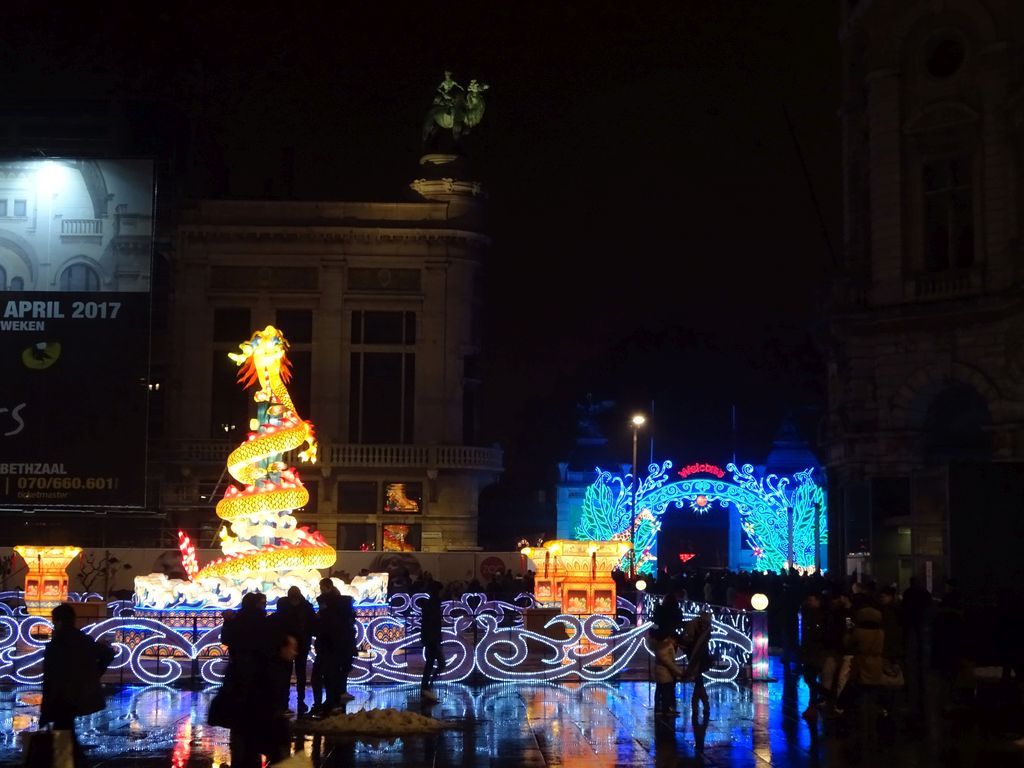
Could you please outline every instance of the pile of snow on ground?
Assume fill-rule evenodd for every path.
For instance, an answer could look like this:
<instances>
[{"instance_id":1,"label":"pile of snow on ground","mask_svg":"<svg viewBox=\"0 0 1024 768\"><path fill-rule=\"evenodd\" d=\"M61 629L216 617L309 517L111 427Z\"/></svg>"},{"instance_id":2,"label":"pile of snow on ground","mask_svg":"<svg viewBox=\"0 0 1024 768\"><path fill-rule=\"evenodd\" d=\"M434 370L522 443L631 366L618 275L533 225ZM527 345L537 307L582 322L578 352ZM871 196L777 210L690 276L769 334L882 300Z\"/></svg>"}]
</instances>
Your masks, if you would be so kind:
<instances>
[{"instance_id":1,"label":"pile of snow on ground","mask_svg":"<svg viewBox=\"0 0 1024 768\"><path fill-rule=\"evenodd\" d=\"M330 716L318 721L301 721L297 727L304 731L318 733L343 733L374 735L397 735L427 733L434 733L452 725L446 722L407 711L390 708L361 710L353 714L342 713Z\"/></svg>"}]
</instances>

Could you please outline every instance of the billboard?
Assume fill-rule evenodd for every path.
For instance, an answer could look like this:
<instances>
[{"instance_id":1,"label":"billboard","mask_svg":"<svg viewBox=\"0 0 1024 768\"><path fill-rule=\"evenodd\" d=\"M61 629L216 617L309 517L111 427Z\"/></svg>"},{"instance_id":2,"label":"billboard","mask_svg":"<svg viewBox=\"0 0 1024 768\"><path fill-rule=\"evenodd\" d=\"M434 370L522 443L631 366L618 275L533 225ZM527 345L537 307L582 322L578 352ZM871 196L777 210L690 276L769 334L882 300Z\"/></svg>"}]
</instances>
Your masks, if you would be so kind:
<instances>
[{"instance_id":1,"label":"billboard","mask_svg":"<svg viewBox=\"0 0 1024 768\"><path fill-rule=\"evenodd\" d=\"M36 159L0 161L0 507L144 507L149 357L150 285L154 212L154 165L149 159Z\"/></svg>"}]
</instances>

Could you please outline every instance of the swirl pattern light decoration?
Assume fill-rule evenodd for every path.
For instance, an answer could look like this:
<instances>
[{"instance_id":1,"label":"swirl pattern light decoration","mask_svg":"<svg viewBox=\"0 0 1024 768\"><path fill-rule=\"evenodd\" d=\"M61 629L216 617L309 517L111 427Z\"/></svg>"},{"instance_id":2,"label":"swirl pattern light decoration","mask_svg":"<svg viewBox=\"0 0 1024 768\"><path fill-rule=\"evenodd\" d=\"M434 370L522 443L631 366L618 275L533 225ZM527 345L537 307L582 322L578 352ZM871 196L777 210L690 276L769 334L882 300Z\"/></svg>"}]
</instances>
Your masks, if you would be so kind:
<instances>
[{"instance_id":1,"label":"swirl pattern light decoration","mask_svg":"<svg viewBox=\"0 0 1024 768\"><path fill-rule=\"evenodd\" d=\"M321 569L330 568L336 562L336 552L319 533L298 526L291 512L307 503L310 497L295 468L283 462L283 454L301 448L297 456L303 461L316 462L317 444L312 424L299 417L286 386L290 376L287 339L279 329L268 325L240 345L241 353L228 355L240 367L239 380L245 387L258 385L253 397L258 409L245 441L228 455L227 470L242 487L230 484L216 508L217 515L229 524L231 532L221 529L221 548L225 555L196 571L189 560L190 544L183 532L179 534L189 580L160 579L161 573L136 578L136 603L146 608L161 609L196 603L201 597L207 604L222 607L237 604L245 592L260 591L275 599L292 586L298 586L309 598L316 594Z\"/></svg>"},{"instance_id":2,"label":"swirl pattern light decoration","mask_svg":"<svg viewBox=\"0 0 1024 768\"><path fill-rule=\"evenodd\" d=\"M637 667L638 653L652 653L648 643L650 622L637 623L636 616L648 615L653 606L634 606L619 596L617 617L559 615L550 619L545 629L563 629L559 638L525 629L522 613L533 605L530 595L520 595L514 602L488 601L483 594L470 594L443 604L442 648L448 665L438 681L459 683L475 673L489 680L514 682L601 681L612 679L629 666ZM172 627L164 620L129 615L130 605L112 603L115 616L85 627L88 636L111 643L116 655L112 667L129 679L145 685L167 685L195 672L205 683L220 684L227 662L221 652L220 625L202 629L191 639L189 631ZM420 680L420 667L407 662L411 655L423 653L416 615L427 595L398 596L390 612L355 624L358 645L369 653L354 659L350 683L414 683ZM48 620L26 614L23 606L12 608L0 602L0 681L10 680L17 684L40 684L45 641L35 634L50 627ZM750 612L684 603L683 614L690 617L711 609L713 632L710 647L718 662L704 675L709 682L729 682L751 667L755 629Z\"/></svg>"},{"instance_id":3,"label":"swirl pattern light decoration","mask_svg":"<svg viewBox=\"0 0 1024 768\"><path fill-rule=\"evenodd\" d=\"M717 503L721 507L735 506L740 516L740 525L754 555L755 570L776 571L792 566L802 571L812 570L817 562L818 547L826 545L828 534L826 493L814 479L814 469L803 470L789 477L774 474L758 475L751 464L725 466L733 477L686 477L676 482L668 482L672 462L651 463L646 478L637 482L636 503L638 508L636 541L638 572L653 575L657 562L657 535L660 530L662 516L670 505L679 508L694 505L701 514ZM597 478L585 491L581 520L574 533L577 539L629 539L632 516L634 478L630 475L618 476L597 468ZM792 513L792 564L789 560L790 537L790 509Z\"/></svg>"}]
</instances>

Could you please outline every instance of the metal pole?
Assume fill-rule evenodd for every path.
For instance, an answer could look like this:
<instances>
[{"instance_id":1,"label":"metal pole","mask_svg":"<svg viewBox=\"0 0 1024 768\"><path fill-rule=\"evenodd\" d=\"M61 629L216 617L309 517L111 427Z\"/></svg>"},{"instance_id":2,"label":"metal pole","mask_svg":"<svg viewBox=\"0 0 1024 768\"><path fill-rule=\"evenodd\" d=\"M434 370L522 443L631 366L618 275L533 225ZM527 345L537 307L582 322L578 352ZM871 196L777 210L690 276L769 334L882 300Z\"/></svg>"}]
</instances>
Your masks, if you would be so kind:
<instances>
[{"instance_id":1,"label":"metal pole","mask_svg":"<svg viewBox=\"0 0 1024 768\"><path fill-rule=\"evenodd\" d=\"M820 548L821 544L820 517L819 510L815 506L814 513L814 566L816 575L821 573L821 567Z\"/></svg>"},{"instance_id":2,"label":"metal pole","mask_svg":"<svg viewBox=\"0 0 1024 768\"><path fill-rule=\"evenodd\" d=\"M190 682L191 690L199 690L197 682L199 674L199 664L198 653L192 657L191 674L191 678ZM197 615L193 612L192 621L192 636L191 641L194 648L198 641L198 636Z\"/></svg>"},{"instance_id":3,"label":"metal pole","mask_svg":"<svg viewBox=\"0 0 1024 768\"><path fill-rule=\"evenodd\" d=\"M630 542L633 548L631 552L630 561L630 577L634 579L636 574L635 561L636 556L635 551L636 513L637 492L638 488L637 463L637 453L638 425L634 423L633 428L632 461L633 482L631 512L631 531Z\"/></svg>"},{"instance_id":4,"label":"metal pole","mask_svg":"<svg viewBox=\"0 0 1024 768\"><path fill-rule=\"evenodd\" d=\"M649 464L654 464L654 440L653 427L649 431L650 437L650 443ZM654 409L655 401L651 399L650 408L650 415L652 419L652 424L653 426Z\"/></svg>"},{"instance_id":5,"label":"metal pole","mask_svg":"<svg viewBox=\"0 0 1024 768\"><path fill-rule=\"evenodd\" d=\"M787 555L789 563L788 566L791 569L795 567L794 558L794 531L793 506L787 506L787 536L788 540Z\"/></svg>"}]
</instances>

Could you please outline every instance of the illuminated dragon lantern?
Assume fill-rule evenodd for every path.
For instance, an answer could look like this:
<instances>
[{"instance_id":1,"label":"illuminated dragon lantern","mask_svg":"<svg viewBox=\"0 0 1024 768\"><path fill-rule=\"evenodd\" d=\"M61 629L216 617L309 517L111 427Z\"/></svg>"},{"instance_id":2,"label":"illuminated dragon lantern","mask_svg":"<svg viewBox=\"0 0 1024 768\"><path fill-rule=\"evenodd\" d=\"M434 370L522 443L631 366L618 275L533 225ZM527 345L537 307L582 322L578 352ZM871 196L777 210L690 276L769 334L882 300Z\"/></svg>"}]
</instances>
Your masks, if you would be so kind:
<instances>
[{"instance_id":1,"label":"illuminated dragon lantern","mask_svg":"<svg viewBox=\"0 0 1024 768\"><path fill-rule=\"evenodd\" d=\"M136 578L136 603L147 606L235 604L245 592L260 591L275 599L296 585L308 596L315 595L321 575L317 569L330 568L336 562L336 551L318 533L299 526L290 512L307 504L310 496L295 469L282 460L285 454L303 448L297 454L300 461L316 462L317 444L312 424L299 418L286 386L290 378L290 364L287 357L288 342L281 331L269 325L240 345L241 353L228 355L240 368L238 379L245 387L258 386L253 398L257 405L257 417L251 420L247 439L228 455L227 471L242 486L230 485L217 505L216 514L230 526L221 530L221 548L224 555L200 569L196 564L191 543L183 533L179 535L188 581L161 578L159 574Z\"/></svg>"},{"instance_id":2,"label":"illuminated dragon lantern","mask_svg":"<svg viewBox=\"0 0 1024 768\"><path fill-rule=\"evenodd\" d=\"M300 461L316 462L317 445L312 424L299 418L286 386L291 374L287 353L288 343L282 332L269 325L240 345L241 353L228 355L240 368L238 380L246 387L259 385L253 398L257 405L257 417L251 421L247 439L228 456L227 470L243 487L229 486L216 508L217 515L230 524L231 534L221 530L222 549L226 556L198 571L196 579L206 575L262 574L267 582L275 581L272 577L333 566L337 553L320 535L299 527L290 512L307 504L309 496L296 471L280 459L284 454L304 446L298 454Z\"/></svg>"},{"instance_id":3,"label":"illuminated dragon lantern","mask_svg":"<svg viewBox=\"0 0 1024 768\"><path fill-rule=\"evenodd\" d=\"M227 355L240 366L239 381L246 387L259 386L252 398L256 401L257 417L251 421L249 436L227 458L227 471L243 486L230 485L217 505L217 516L231 524L231 535L221 529L221 547L225 556L207 565L196 576L260 572L266 575L287 573L299 569L330 568L337 557L334 548L319 535L297 526L291 512L309 502L309 494L294 468L281 461L282 455L306 445L298 455L300 461L316 462L316 438L311 424L299 418L286 385L291 377L291 366L287 356L288 341L280 330L268 326L241 345L242 353Z\"/></svg>"}]
</instances>

